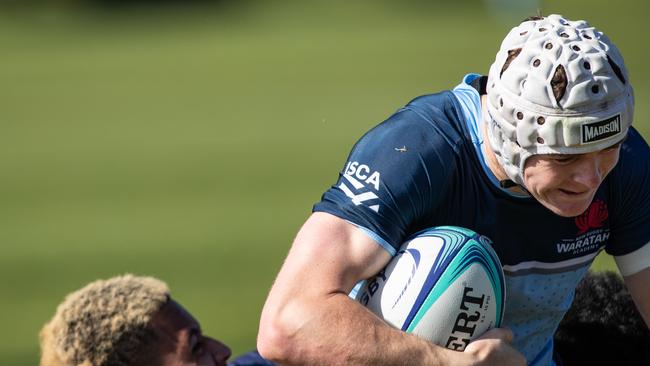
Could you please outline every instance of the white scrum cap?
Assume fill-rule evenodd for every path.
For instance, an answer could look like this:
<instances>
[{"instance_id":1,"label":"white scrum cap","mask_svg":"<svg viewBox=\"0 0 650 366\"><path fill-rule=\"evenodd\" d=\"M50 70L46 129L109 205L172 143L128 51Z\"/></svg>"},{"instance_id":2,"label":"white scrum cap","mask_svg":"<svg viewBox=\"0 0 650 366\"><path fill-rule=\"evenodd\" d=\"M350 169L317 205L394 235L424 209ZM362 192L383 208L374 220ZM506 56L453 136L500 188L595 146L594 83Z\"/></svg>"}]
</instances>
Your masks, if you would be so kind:
<instances>
[{"instance_id":1,"label":"white scrum cap","mask_svg":"<svg viewBox=\"0 0 650 366\"><path fill-rule=\"evenodd\" d=\"M503 41L489 72L487 88L487 113L482 113L487 123L490 145L509 178L518 184L523 185L523 171L526 158L536 154L578 154L598 151L620 142L626 135L633 118L634 97L622 56L617 49L605 35L584 21L570 21L559 15L551 15L547 17L526 21L512 29Z\"/></svg>"}]
</instances>

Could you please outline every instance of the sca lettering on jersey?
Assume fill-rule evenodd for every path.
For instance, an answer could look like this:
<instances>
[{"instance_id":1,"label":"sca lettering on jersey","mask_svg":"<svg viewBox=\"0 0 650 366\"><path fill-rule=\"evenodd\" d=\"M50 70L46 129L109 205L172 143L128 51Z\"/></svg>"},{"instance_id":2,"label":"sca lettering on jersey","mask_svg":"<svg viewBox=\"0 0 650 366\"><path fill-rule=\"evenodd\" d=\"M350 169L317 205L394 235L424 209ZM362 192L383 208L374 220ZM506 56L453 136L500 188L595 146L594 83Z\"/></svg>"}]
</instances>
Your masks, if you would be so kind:
<instances>
[{"instance_id":1,"label":"sca lettering on jersey","mask_svg":"<svg viewBox=\"0 0 650 366\"><path fill-rule=\"evenodd\" d=\"M557 243L557 253L568 253L579 254L593 252L603 245L610 238L610 230L604 225L608 217L608 209L607 205L603 200L597 199L591 203L588 209L582 215L575 217L575 223L578 230L576 239L564 239L561 243Z\"/></svg>"},{"instance_id":2,"label":"sca lettering on jersey","mask_svg":"<svg viewBox=\"0 0 650 366\"><path fill-rule=\"evenodd\" d=\"M380 172L371 170L368 165L354 161L347 163L343 175L344 181L342 180L339 187L352 201L356 206L363 204L375 212L379 212L379 205L375 204L378 197L375 192L379 192L380 180Z\"/></svg>"}]
</instances>

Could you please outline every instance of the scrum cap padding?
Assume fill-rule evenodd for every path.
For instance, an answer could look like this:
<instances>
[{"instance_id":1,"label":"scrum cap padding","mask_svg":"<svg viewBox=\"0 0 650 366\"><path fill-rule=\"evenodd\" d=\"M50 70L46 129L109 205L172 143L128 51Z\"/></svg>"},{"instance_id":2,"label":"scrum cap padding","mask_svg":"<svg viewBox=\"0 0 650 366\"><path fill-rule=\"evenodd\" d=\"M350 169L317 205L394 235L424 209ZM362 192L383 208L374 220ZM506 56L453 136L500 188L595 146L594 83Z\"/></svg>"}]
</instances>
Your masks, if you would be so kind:
<instances>
[{"instance_id":1,"label":"scrum cap padding","mask_svg":"<svg viewBox=\"0 0 650 366\"><path fill-rule=\"evenodd\" d=\"M579 154L601 150L623 140L633 119L634 97L622 56L617 49L605 35L584 21L570 21L559 15L551 15L541 19L526 21L511 30L504 40L490 69L487 90L487 110L482 114L487 123L490 143L499 161L513 181L523 185L523 167L527 158L535 154Z\"/></svg>"}]
</instances>

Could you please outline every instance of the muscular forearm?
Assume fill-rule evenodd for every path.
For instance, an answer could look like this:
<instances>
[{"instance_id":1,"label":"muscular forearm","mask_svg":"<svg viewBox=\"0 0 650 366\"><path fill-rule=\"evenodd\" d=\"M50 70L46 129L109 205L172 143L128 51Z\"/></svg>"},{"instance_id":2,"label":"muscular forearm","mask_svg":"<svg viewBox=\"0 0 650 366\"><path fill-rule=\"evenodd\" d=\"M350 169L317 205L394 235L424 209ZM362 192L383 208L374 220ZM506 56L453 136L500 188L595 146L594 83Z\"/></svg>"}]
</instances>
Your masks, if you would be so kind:
<instances>
[{"instance_id":1,"label":"muscular forearm","mask_svg":"<svg viewBox=\"0 0 650 366\"><path fill-rule=\"evenodd\" d=\"M264 339L264 323L261 329L259 345L264 356L283 365L444 365L452 364L457 365L465 364L465 355L439 347L389 326L364 308L350 299L344 294L339 293L317 302L320 304L291 304L285 310L278 313L273 324L267 324L275 329L275 336ZM301 324L295 324L296 312L309 319ZM309 309L310 314L304 314L305 309ZM265 344L272 337L276 340Z\"/></svg>"}]
</instances>

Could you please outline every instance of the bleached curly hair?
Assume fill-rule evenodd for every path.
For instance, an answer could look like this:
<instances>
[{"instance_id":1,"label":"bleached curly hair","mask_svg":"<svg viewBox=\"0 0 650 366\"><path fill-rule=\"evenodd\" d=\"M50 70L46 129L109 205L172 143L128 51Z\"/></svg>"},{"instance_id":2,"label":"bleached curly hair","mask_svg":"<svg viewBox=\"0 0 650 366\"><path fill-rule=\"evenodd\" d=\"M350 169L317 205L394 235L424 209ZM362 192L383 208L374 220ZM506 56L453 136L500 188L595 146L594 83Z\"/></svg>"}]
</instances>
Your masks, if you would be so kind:
<instances>
[{"instance_id":1,"label":"bleached curly hair","mask_svg":"<svg viewBox=\"0 0 650 366\"><path fill-rule=\"evenodd\" d=\"M45 324L40 333L41 357L40 366L132 366L142 351L152 343L153 335L148 325L153 316L169 299L169 289L165 283L152 277L141 277L128 274L104 280L98 280L66 296L65 300L59 305L53 318Z\"/></svg>"}]
</instances>

